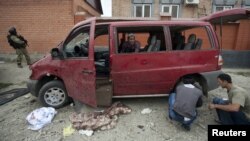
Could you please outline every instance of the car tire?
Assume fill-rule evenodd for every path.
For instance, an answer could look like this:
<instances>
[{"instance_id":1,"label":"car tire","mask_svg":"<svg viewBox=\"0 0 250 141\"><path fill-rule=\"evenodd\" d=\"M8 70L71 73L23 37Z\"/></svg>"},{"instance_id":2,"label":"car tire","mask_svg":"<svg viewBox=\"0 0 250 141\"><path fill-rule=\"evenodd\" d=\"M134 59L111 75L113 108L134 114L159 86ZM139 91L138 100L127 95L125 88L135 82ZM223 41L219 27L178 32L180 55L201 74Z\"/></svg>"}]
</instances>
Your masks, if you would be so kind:
<instances>
[{"instance_id":1,"label":"car tire","mask_svg":"<svg viewBox=\"0 0 250 141\"><path fill-rule=\"evenodd\" d=\"M49 107L60 108L64 106L69 103L69 98L67 94L67 92L64 85L61 81L56 80L52 80L54 81L51 81L42 86L42 88L40 89L38 97L40 101L44 106Z\"/></svg>"}]
</instances>

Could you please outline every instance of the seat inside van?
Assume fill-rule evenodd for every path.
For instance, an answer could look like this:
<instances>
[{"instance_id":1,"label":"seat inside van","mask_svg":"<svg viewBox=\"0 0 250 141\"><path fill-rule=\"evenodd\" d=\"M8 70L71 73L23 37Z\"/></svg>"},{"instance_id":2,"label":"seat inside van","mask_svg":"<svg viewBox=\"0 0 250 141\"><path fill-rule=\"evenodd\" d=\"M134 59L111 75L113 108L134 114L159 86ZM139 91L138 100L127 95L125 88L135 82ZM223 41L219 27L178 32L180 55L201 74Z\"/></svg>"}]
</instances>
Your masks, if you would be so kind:
<instances>
[{"instance_id":1,"label":"seat inside van","mask_svg":"<svg viewBox=\"0 0 250 141\"><path fill-rule=\"evenodd\" d=\"M190 34L188 38L187 43L185 45L184 50L191 50L195 48L196 39L196 35L194 34Z\"/></svg>"}]
</instances>

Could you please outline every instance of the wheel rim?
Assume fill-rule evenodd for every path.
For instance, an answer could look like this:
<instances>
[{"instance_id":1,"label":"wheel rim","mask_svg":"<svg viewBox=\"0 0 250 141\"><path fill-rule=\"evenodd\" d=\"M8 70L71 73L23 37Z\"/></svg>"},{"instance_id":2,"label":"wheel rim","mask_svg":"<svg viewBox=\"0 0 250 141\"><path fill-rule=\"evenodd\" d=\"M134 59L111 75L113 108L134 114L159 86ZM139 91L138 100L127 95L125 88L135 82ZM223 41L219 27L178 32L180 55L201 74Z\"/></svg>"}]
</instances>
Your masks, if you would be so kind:
<instances>
[{"instance_id":1,"label":"wheel rim","mask_svg":"<svg viewBox=\"0 0 250 141\"><path fill-rule=\"evenodd\" d=\"M65 90L61 90L63 89L56 87L55 87L48 89L45 93L44 98L45 102L49 105L53 106L57 106L64 103L65 99L66 99L66 95L64 91Z\"/></svg>"}]
</instances>

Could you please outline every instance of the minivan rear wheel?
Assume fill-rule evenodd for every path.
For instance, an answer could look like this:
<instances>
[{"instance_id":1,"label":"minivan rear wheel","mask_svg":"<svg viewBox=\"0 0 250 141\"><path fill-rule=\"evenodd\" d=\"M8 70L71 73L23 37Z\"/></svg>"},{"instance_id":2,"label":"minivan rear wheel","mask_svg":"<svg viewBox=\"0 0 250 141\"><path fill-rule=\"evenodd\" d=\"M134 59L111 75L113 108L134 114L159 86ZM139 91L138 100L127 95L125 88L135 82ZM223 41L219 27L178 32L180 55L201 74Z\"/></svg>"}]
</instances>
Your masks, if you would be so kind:
<instances>
[{"instance_id":1,"label":"minivan rear wheel","mask_svg":"<svg viewBox=\"0 0 250 141\"><path fill-rule=\"evenodd\" d=\"M56 80L52 80L54 81L51 81L42 86L42 87L39 92L39 96L38 97L41 103L45 106L49 107L60 108L62 107L69 102L69 98L67 94L67 92L64 85L61 81Z\"/></svg>"}]
</instances>

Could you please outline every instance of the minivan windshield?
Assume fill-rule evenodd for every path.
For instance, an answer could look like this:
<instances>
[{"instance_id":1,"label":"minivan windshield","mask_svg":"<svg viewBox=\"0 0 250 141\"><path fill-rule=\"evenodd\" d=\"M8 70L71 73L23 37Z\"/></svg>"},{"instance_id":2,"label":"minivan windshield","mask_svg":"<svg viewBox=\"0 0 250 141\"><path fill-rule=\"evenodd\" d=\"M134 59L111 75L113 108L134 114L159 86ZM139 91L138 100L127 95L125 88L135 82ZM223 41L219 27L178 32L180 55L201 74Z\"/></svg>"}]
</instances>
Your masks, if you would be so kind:
<instances>
[{"instance_id":1,"label":"minivan windshield","mask_svg":"<svg viewBox=\"0 0 250 141\"><path fill-rule=\"evenodd\" d=\"M67 42L65 44L64 49L64 53L65 53L67 57L88 57L89 39L89 35L90 30L89 29L89 25L87 28L86 26L79 29L75 29L78 31L71 33L73 34L69 36Z\"/></svg>"}]
</instances>

